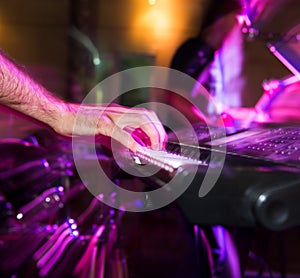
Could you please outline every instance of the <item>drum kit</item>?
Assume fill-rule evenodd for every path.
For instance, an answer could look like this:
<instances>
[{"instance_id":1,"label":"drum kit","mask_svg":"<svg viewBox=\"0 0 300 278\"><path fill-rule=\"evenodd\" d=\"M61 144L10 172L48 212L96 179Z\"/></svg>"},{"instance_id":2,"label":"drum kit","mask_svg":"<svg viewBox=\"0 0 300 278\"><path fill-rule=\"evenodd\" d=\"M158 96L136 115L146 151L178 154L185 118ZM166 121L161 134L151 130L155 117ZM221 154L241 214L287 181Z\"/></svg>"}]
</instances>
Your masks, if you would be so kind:
<instances>
[{"instance_id":1,"label":"drum kit","mask_svg":"<svg viewBox=\"0 0 300 278\"><path fill-rule=\"evenodd\" d=\"M64 138L60 138L45 129L32 132L27 138L17 139L2 139L0 143L1 160L0 165L0 179L1 183L0 198L0 277L9 277L116 277L120 278L127 277L127 266L122 246L119 226L123 212L110 208L91 195L77 176L73 161L70 141Z\"/></svg>"}]
</instances>

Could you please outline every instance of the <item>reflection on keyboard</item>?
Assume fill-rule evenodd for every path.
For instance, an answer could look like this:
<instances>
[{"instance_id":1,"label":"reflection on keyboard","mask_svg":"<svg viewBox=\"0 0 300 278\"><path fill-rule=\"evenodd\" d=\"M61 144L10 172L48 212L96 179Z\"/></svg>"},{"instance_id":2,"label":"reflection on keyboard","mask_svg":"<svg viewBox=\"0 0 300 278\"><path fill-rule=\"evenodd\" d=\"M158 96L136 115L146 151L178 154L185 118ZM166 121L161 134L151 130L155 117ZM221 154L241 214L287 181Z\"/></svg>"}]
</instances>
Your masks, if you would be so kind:
<instances>
[{"instance_id":1,"label":"reflection on keyboard","mask_svg":"<svg viewBox=\"0 0 300 278\"><path fill-rule=\"evenodd\" d=\"M159 167L164 169L167 171L172 172L182 166L189 165L206 165L206 162L202 161L199 159L194 158L177 154L173 152L161 151L157 151L145 148L136 152L136 155L141 161L136 161L137 163L148 162Z\"/></svg>"},{"instance_id":2,"label":"reflection on keyboard","mask_svg":"<svg viewBox=\"0 0 300 278\"><path fill-rule=\"evenodd\" d=\"M227 153L231 154L260 159L276 163L284 164L299 167L300 169L300 127L275 127L271 128L260 128L237 134L227 138ZM213 144L221 143L216 140Z\"/></svg>"},{"instance_id":3,"label":"reflection on keyboard","mask_svg":"<svg viewBox=\"0 0 300 278\"><path fill-rule=\"evenodd\" d=\"M212 147L213 150L225 151L225 149L219 147L226 145L226 152L230 158L249 159L254 159L258 162L262 163L267 162L300 168L300 126L260 126L251 128L247 130L241 130L234 132L226 130L226 135L224 135L224 129L210 128L211 134L206 126L201 125L197 125L193 127L197 137L199 147L189 143L192 132L182 130L180 134L187 134L182 136L183 140L185 143L179 147L179 144L174 143L169 145L168 149L177 151L181 148L181 153L189 157L193 157L193 150L200 148L201 157L205 151L207 156L207 151ZM205 160L203 156L201 161ZM249 162L248 160L244 162Z\"/></svg>"}]
</instances>

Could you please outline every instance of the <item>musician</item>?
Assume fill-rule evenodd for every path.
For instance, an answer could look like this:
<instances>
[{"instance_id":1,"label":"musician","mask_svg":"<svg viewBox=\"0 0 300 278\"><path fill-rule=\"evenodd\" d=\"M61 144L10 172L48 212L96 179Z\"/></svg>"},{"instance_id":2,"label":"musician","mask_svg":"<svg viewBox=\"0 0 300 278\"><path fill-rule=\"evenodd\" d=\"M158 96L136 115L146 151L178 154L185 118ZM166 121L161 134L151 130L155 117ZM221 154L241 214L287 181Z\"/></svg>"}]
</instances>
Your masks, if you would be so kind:
<instances>
[{"instance_id":1,"label":"musician","mask_svg":"<svg viewBox=\"0 0 300 278\"><path fill-rule=\"evenodd\" d=\"M171 62L170 67L186 73L199 81L217 101L220 106L218 112L221 118L225 120L225 125L235 125L240 119L241 107L245 107L246 115L253 111L255 105L263 93L262 83L266 80L284 78L292 74L268 49L268 44L284 39L288 32L300 24L299 10L300 2L296 0L256 0L220 1L211 1L198 36L189 39L179 46ZM238 270L231 259L239 261L233 253L222 261L220 254L226 254L230 253L228 242L218 243L213 229L206 228L206 232L213 250L215 261L212 271L219 270L220 277L233 277L233 272L237 271L235 277L239 277ZM203 121L209 124L213 121L204 117L209 114L209 109L195 113L192 104L188 103L183 107L183 102L174 95L169 95L169 102L185 114L191 122L196 123ZM300 81L293 85L293 87L286 88L278 101L277 107L299 107L300 97ZM293 115L285 115L274 113L273 120L300 119L298 108ZM195 97L195 92L189 92L191 98ZM291 109L286 109L285 112L291 114ZM227 229L219 228L225 234Z\"/></svg>"},{"instance_id":2,"label":"musician","mask_svg":"<svg viewBox=\"0 0 300 278\"><path fill-rule=\"evenodd\" d=\"M238 0L228 2L212 1L199 35L184 42L178 49L171 62L171 67L185 72L195 78L208 89L209 93L214 96L217 101L223 107L219 107L219 113L241 107L253 108L261 97L264 90L262 86L265 82L273 79L280 80L292 75L288 68L273 55L267 45L284 40L288 34L298 34L300 21L298 13L300 6L300 2L295 0ZM277 108L281 106L294 108L299 102L296 94L287 93L282 95L276 104ZM293 88L287 88L287 91L300 92L300 82L293 84ZM295 118L295 115L285 115L284 119ZM274 120L281 120L275 115ZM292 113L286 109L286 113ZM191 109L189 114L193 114Z\"/></svg>"},{"instance_id":3,"label":"musician","mask_svg":"<svg viewBox=\"0 0 300 278\"><path fill-rule=\"evenodd\" d=\"M211 91L223 106L222 111L230 111L231 115L238 118L242 117L243 111L253 111L264 91L263 84L272 80L283 80L293 75L283 63L270 52L269 45L279 42L284 42L289 35L296 35L299 30L299 25L300 21L298 12L300 7L299 1L290 0L286 1L280 0L248 0L243 2L243 9L236 17L235 23L231 31L226 35L223 45L215 54L214 59L209 70L210 82ZM264 120L270 120L278 122L293 120L299 121L299 116L297 111L288 109L288 107L292 107L299 103L299 96L300 88L299 84L294 84L283 89L283 93L266 112L271 115L272 119L261 119ZM286 107L284 115L279 111ZM292 88L293 94L288 93ZM295 60L300 58L295 56ZM274 106L275 111L271 111Z\"/></svg>"},{"instance_id":4,"label":"musician","mask_svg":"<svg viewBox=\"0 0 300 278\"><path fill-rule=\"evenodd\" d=\"M129 130L139 129L141 136L141 140L147 142L148 147L155 149L161 149L166 139L166 133L156 114L152 111L143 109L129 108L118 106L111 106L106 109L105 106L81 106L80 111L83 117L76 130L76 134L72 133L76 118L76 114L79 108L79 104L69 103L57 97L32 79L23 71L4 53L0 51L0 104L16 111L29 119L34 120L53 129L56 132L64 136L83 136L96 135L110 137L118 141L126 147L135 152L141 145L130 135ZM104 110L104 111L99 119L99 112Z\"/></svg>"}]
</instances>

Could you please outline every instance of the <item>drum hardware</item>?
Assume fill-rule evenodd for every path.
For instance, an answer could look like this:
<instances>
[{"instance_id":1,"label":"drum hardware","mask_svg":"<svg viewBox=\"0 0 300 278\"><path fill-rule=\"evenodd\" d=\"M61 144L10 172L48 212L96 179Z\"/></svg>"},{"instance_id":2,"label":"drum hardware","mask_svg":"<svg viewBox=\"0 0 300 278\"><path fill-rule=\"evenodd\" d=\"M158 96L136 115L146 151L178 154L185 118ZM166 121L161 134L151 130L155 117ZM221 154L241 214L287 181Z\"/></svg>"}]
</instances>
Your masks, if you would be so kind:
<instances>
[{"instance_id":1,"label":"drum hardware","mask_svg":"<svg viewBox=\"0 0 300 278\"><path fill-rule=\"evenodd\" d=\"M66 222L65 222L59 226L55 225L54 224L54 229L52 234L49 238L46 243L45 243L34 253L33 258L35 260L39 260L51 247L53 242L55 242L61 233L68 227Z\"/></svg>"},{"instance_id":2,"label":"drum hardware","mask_svg":"<svg viewBox=\"0 0 300 278\"><path fill-rule=\"evenodd\" d=\"M281 94L284 94L288 86L292 85L298 82L299 82L299 77L294 75L285 78L279 79L266 80L262 83L263 93L262 95L255 105L254 109L255 113L255 119L253 118L252 117L251 121L256 120L263 122L270 121L270 114L269 116L270 109L272 105L277 99Z\"/></svg>"},{"instance_id":3,"label":"drum hardware","mask_svg":"<svg viewBox=\"0 0 300 278\"><path fill-rule=\"evenodd\" d=\"M128 278L126 261L123 250L120 246L120 242L117 220L115 219L120 217L111 210L109 215L105 216L104 224L98 226L91 238L87 247L79 262L78 262L74 271L75 276L84 278L87 277L97 277L101 278L108 277L113 277Z\"/></svg>"},{"instance_id":4,"label":"drum hardware","mask_svg":"<svg viewBox=\"0 0 300 278\"><path fill-rule=\"evenodd\" d=\"M23 164L19 166L12 169L10 169L0 173L0 179L3 180L12 178L14 176L24 172L33 170L37 167L43 167L41 168L49 172L49 163L44 159L40 159L38 160L30 161Z\"/></svg>"},{"instance_id":5,"label":"drum hardware","mask_svg":"<svg viewBox=\"0 0 300 278\"><path fill-rule=\"evenodd\" d=\"M127 265L120 242L120 232L118 227L124 213L113 209L100 202L101 196L97 198L90 196L91 202L83 212L78 213L85 202L87 189L77 176L73 168L73 162L70 155L58 150L50 152L42 146L37 146L21 140L9 140L0 144L0 148L3 152L3 158L0 170L0 179L4 185L1 189L3 193L3 202L8 205L2 209L5 217L14 222L1 233L0 238L4 243L4 247L0 247L0 254L8 253L7 260L0 255L3 262L0 266L0 274L20 276L26 267L30 268L40 277L64 277L70 274L70 267L76 266L80 261L91 244L92 250L84 264L83 273L88 269L90 277L112 277L127 278ZM83 202L72 207L76 197L85 198ZM24 250L17 255L15 254L19 246L24 246ZM7 263L8 258L11 262L13 257L17 258L15 264ZM115 194L111 194L108 198L115 198ZM0 219L6 224L7 219ZM74 220L70 220L70 215ZM99 229L103 229L101 234Z\"/></svg>"},{"instance_id":6,"label":"drum hardware","mask_svg":"<svg viewBox=\"0 0 300 278\"><path fill-rule=\"evenodd\" d=\"M118 225L122 214L112 210L96 198L87 194L87 189L76 175L71 152L68 145L63 142L59 142L58 149L56 142L47 138L42 142L31 142L15 139L0 141L0 150L2 154L2 159L0 165L0 180L3 185L0 192L3 196L0 201L1 206L1 229L0 238L1 242L0 251L0 274L19 276L27 268L35 272L38 277L64 277L70 274L70 266L76 266L91 243L92 251L84 267L89 266L90 277L104 275L111 271L111 264L118 266L118 273L126 273L126 263L120 249ZM87 199L91 199L90 204L79 214ZM77 197L84 201L79 204L75 202ZM83 161L90 159L83 153ZM101 235L97 232L100 228L104 230ZM99 157L100 162L108 156ZM114 198L113 194L107 198ZM106 168L110 168L110 162ZM127 277L119 275L118 277Z\"/></svg>"},{"instance_id":7,"label":"drum hardware","mask_svg":"<svg viewBox=\"0 0 300 278\"><path fill-rule=\"evenodd\" d=\"M65 251L72 242L78 238L79 234L77 229L77 225L74 219L67 219L67 221L60 226L57 230L58 232L54 233L53 237L50 238L48 242L45 242L47 246L43 246L37 251L39 252L34 254L34 258L37 260L37 264L36 264L39 269L39 273L41 277L47 276L49 272L53 269L54 265L58 262Z\"/></svg>"},{"instance_id":8,"label":"drum hardware","mask_svg":"<svg viewBox=\"0 0 300 278\"><path fill-rule=\"evenodd\" d=\"M75 269L74 270L74 274L79 277L95 277L95 270L96 258L97 254L99 251L99 247L101 240L100 240L103 235L104 232L106 227L105 225L101 225L92 237L86 249L81 258L77 264ZM105 258L106 252L105 247L100 251L101 265L100 263L101 268L100 272L101 272L100 276L102 278L104 273Z\"/></svg>"},{"instance_id":9,"label":"drum hardware","mask_svg":"<svg viewBox=\"0 0 300 278\"><path fill-rule=\"evenodd\" d=\"M40 277L53 277L54 273L63 275L67 270L70 276L70 271L68 262L72 261L72 266L75 270L71 277L115 277L126 278L126 262L119 244L119 234L117 226L124 212L117 212L104 204L96 198L92 198L91 202L83 212L76 217L77 221L73 219L69 218L60 225L52 225L52 234L36 251L33 256ZM52 188L47 190L39 196L39 200L35 200L24 208L23 212L28 211L34 214L33 211L42 204L37 201L45 202L48 197L54 198L60 191L62 195L60 201L63 202L70 201L71 197L77 196L79 192L82 192L82 184L77 184L75 192L72 185L69 194L61 188ZM107 276L108 271L111 272L111 264L118 266L118 276ZM49 203L57 209L58 200L55 200ZM108 198L115 198L113 194ZM72 256L74 251L77 257ZM24 213L24 221L27 221Z\"/></svg>"},{"instance_id":10,"label":"drum hardware","mask_svg":"<svg viewBox=\"0 0 300 278\"><path fill-rule=\"evenodd\" d=\"M40 195L19 209L16 217L18 220L22 220L23 224L29 225L30 224L40 224L44 220L54 214L60 209L64 207L64 188L61 186L57 186L46 190Z\"/></svg>"},{"instance_id":11,"label":"drum hardware","mask_svg":"<svg viewBox=\"0 0 300 278\"><path fill-rule=\"evenodd\" d=\"M49 159L44 157L23 163L11 169L0 171L0 180L3 184L1 190L8 200L11 202L15 209L19 209L23 206L32 201L36 197L40 195L45 190L50 188L61 179L61 183L65 183L64 179L73 175L70 161L61 157L55 159L60 161L56 162L52 162L53 158Z\"/></svg>"},{"instance_id":12,"label":"drum hardware","mask_svg":"<svg viewBox=\"0 0 300 278\"><path fill-rule=\"evenodd\" d=\"M76 277L114 277L127 278L127 267L125 258L123 254L120 242L120 233L119 229L121 220L124 212L113 209L105 205L100 201L104 197L100 195L92 200L90 204L82 214L78 216L78 225L86 229L86 233L90 234L90 239L87 247L84 253L74 269L74 273ZM114 199L116 195L113 193L107 198ZM112 268L116 271L116 274L112 274ZM111 267L111 263L118 267L116 268Z\"/></svg>"}]
</instances>

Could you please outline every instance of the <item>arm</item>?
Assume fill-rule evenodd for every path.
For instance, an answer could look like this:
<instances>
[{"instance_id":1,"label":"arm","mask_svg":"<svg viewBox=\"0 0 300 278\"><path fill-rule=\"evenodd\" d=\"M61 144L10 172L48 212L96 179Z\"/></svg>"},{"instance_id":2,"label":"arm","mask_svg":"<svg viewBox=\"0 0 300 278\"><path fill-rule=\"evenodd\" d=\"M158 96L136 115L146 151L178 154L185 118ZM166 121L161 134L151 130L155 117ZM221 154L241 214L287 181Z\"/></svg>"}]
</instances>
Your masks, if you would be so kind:
<instances>
[{"instance_id":1,"label":"arm","mask_svg":"<svg viewBox=\"0 0 300 278\"><path fill-rule=\"evenodd\" d=\"M104 106L81 106L77 104L67 103L55 96L33 80L28 76L2 52L0 54L0 104L1 104L21 113L29 118L34 119L48 126L58 133L65 136L82 136L103 135L113 138L130 149L134 151L140 146L131 134L133 130L140 130L144 137L148 139L148 146L159 150L163 145L166 138L166 134L161 123L154 112L144 109L134 109L118 106L108 107ZM78 111L80 112L80 117L76 119ZM73 128L76 121L76 129Z\"/></svg>"},{"instance_id":2,"label":"arm","mask_svg":"<svg viewBox=\"0 0 300 278\"><path fill-rule=\"evenodd\" d=\"M55 97L49 92L30 78L9 58L2 52L0 52L0 104L6 106L27 116L46 124L51 127L57 126L61 115L65 113L67 108L63 101Z\"/></svg>"}]
</instances>

